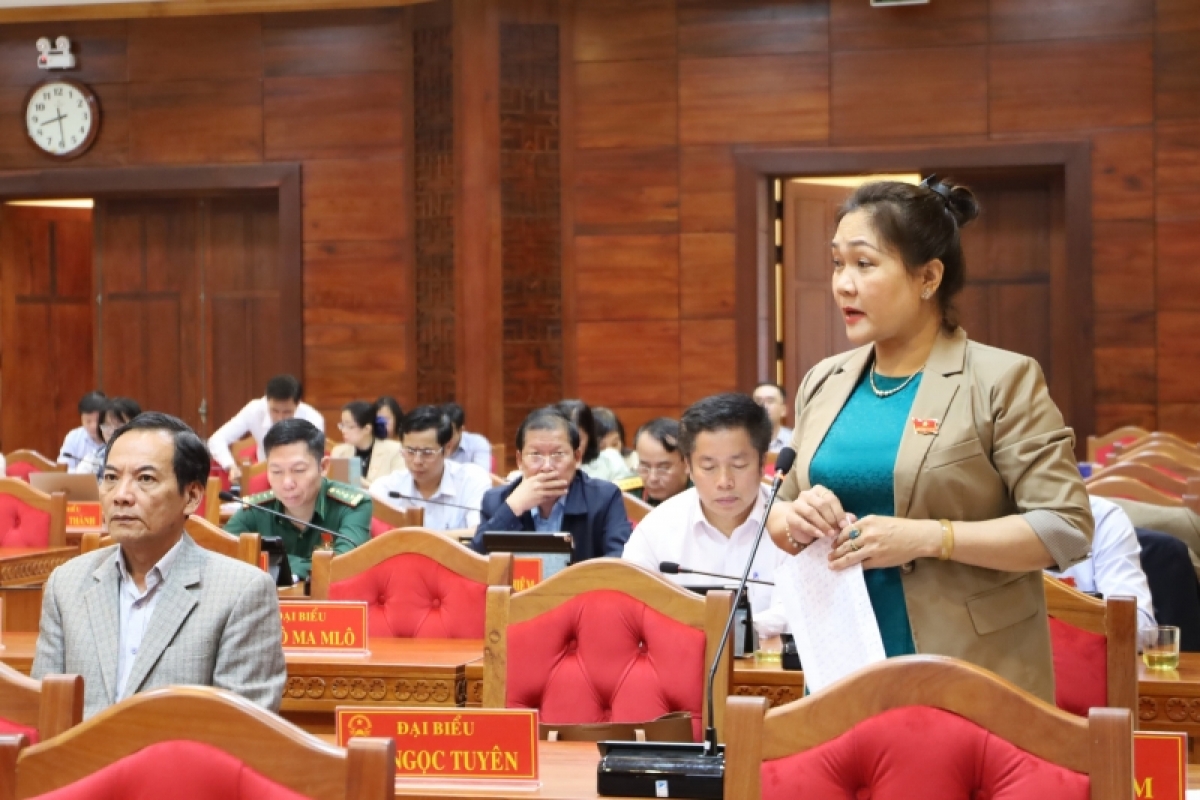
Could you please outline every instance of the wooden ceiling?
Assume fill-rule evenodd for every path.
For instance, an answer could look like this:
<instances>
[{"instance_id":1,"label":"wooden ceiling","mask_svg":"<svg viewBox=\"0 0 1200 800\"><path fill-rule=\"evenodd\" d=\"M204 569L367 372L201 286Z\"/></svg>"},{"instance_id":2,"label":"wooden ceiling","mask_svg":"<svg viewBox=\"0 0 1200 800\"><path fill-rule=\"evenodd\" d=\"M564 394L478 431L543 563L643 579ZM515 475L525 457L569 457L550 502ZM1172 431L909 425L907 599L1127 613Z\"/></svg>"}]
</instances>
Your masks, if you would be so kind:
<instances>
[{"instance_id":1,"label":"wooden ceiling","mask_svg":"<svg viewBox=\"0 0 1200 800\"><path fill-rule=\"evenodd\" d=\"M421 4L429 0L117 0L113 2L64 3L59 0L14 0L0 9L0 23L52 21L201 16L211 15L324 10L337 9L392 7Z\"/></svg>"}]
</instances>

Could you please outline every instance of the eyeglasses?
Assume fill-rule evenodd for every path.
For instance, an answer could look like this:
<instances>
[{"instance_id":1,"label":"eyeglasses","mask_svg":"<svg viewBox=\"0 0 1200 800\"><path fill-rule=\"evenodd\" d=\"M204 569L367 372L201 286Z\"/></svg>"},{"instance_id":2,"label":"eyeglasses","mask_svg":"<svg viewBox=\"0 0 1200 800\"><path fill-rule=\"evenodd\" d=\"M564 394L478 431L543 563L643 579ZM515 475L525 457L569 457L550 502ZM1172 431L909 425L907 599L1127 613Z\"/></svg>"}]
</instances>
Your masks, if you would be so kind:
<instances>
[{"instance_id":1,"label":"eyeglasses","mask_svg":"<svg viewBox=\"0 0 1200 800\"><path fill-rule=\"evenodd\" d=\"M406 446L402 448L404 453L408 456L414 458L422 457L426 459L433 458L442 453L442 449L432 448L414 448Z\"/></svg>"},{"instance_id":2,"label":"eyeglasses","mask_svg":"<svg viewBox=\"0 0 1200 800\"><path fill-rule=\"evenodd\" d=\"M671 464L661 464L653 465L639 464L637 471L640 477L644 479L651 476L668 477L676 465Z\"/></svg>"},{"instance_id":3,"label":"eyeglasses","mask_svg":"<svg viewBox=\"0 0 1200 800\"><path fill-rule=\"evenodd\" d=\"M342 422L339 422L337 426L341 431L355 430L359 429L363 427L352 423L350 424Z\"/></svg>"},{"instance_id":4,"label":"eyeglasses","mask_svg":"<svg viewBox=\"0 0 1200 800\"><path fill-rule=\"evenodd\" d=\"M570 453L558 451L548 455L537 453L526 453L521 456L532 468L540 468L547 463L555 467L561 466L571 455Z\"/></svg>"}]
</instances>

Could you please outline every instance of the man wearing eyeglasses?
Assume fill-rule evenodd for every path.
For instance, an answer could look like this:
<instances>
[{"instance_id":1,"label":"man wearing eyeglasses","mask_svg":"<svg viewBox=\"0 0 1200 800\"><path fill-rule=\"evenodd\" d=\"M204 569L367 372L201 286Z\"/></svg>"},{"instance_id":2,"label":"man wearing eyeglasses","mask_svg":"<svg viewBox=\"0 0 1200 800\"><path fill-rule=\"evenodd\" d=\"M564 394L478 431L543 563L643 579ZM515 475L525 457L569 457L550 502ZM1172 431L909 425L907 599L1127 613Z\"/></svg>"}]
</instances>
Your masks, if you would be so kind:
<instances>
[{"instance_id":1,"label":"man wearing eyeglasses","mask_svg":"<svg viewBox=\"0 0 1200 800\"><path fill-rule=\"evenodd\" d=\"M407 469L395 471L375 481L369 491L376 502L382 502L401 510L415 507L424 509L424 527L463 536L470 536L479 522L482 497L492 487L489 473L475 464L452 461L445 456L453 434L452 422L439 406L426 405L414 409L399 422L403 456Z\"/></svg>"},{"instance_id":2,"label":"man wearing eyeglasses","mask_svg":"<svg viewBox=\"0 0 1200 800\"><path fill-rule=\"evenodd\" d=\"M579 431L569 419L552 406L530 412L517 432L516 447L521 477L512 483L489 490L482 500L482 519L472 543L474 549L483 553L483 534L487 531L569 532L572 537L572 563L599 557L620 557L631 530L619 489L610 482L591 478L578 469L582 452Z\"/></svg>"}]
</instances>

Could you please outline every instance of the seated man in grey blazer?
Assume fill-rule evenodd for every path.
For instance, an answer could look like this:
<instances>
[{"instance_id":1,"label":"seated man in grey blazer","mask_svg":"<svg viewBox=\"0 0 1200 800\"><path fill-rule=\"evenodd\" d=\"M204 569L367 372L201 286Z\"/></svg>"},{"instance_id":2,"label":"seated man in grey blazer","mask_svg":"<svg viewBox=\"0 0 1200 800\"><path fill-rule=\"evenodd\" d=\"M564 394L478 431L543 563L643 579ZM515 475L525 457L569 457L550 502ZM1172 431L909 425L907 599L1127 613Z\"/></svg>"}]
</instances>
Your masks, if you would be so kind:
<instances>
[{"instance_id":1,"label":"seated man in grey blazer","mask_svg":"<svg viewBox=\"0 0 1200 800\"><path fill-rule=\"evenodd\" d=\"M277 590L267 573L236 560L199 548L184 531L184 520L201 504L211 460L203 441L180 419L151 411L135 418L111 436L100 484L101 503L107 531L118 544L73 559L54 571L46 583L33 676L61 673L81 674L85 682L85 718L138 692L167 685L208 685L229 689L274 712L279 707L286 678Z\"/></svg>"}]
</instances>

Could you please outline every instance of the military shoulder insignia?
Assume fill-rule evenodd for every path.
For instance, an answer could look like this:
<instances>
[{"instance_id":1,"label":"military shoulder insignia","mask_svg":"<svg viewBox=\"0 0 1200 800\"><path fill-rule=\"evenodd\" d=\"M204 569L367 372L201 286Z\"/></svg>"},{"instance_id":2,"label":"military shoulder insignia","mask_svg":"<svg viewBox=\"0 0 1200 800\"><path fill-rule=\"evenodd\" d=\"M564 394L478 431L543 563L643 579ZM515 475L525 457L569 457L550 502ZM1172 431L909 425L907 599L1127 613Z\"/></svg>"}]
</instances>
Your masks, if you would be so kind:
<instances>
[{"instance_id":1,"label":"military shoulder insignia","mask_svg":"<svg viewBox=\"0 0 1200 800\"><path fill-rule=\"evenodd\" d=\"M327 496L353 508L361 504L367 497L367 495L343 484L333 483L331 482L327 490Z\"/></svg>"},{"instance_id":2,"label":"military shoulder insignia","mask_svg":"<svg viewBox=\"0 0 1200 800\"><path fill-rule=\"evenodd\" d=\"M267 491L255 494L245 498L243 502L255 505L262 505L275 500L275 496L273 490L267 490Z\"/></svg>"}]
</instances>

